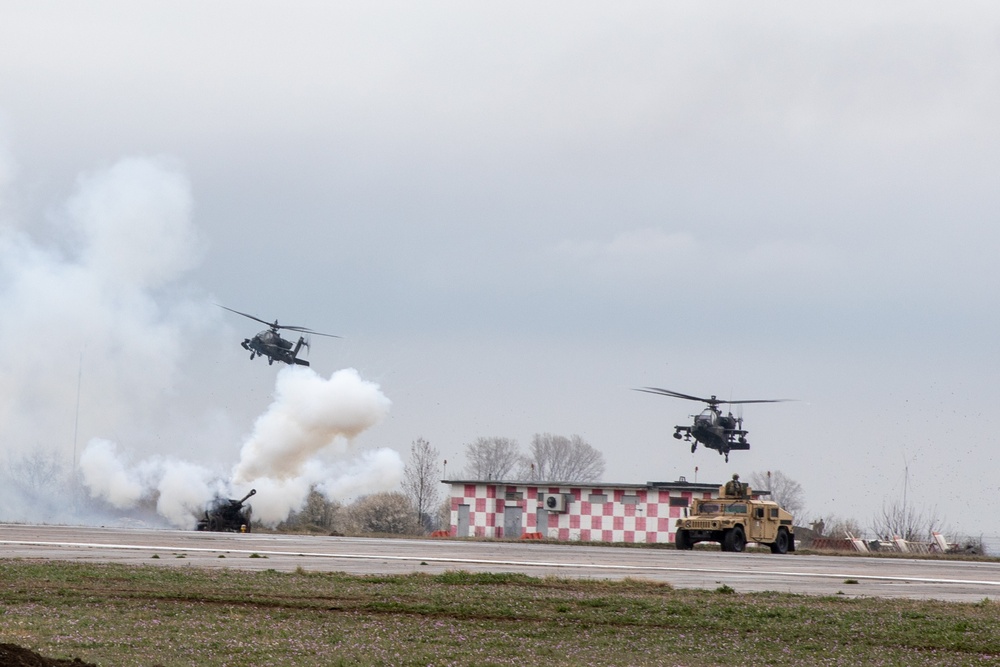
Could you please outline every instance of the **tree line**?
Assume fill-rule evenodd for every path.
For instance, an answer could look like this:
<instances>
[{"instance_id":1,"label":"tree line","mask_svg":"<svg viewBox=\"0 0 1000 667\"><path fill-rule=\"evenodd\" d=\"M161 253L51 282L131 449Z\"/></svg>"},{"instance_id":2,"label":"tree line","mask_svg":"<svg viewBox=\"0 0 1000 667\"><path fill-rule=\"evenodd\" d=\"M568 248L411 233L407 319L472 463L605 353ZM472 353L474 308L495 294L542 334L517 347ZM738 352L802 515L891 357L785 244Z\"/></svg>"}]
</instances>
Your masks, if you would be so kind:
<instances>
[{"instance_id":1,"label":"tree line","mask_svg":"<svg viewBox=\"0 0 1000 667\"><path fill-rule=\"evenodd\" d=\"M423 534L450 525L450 499L442 497L440 482L444 474L444 462L438 450L422 437L412 441L400 491L367 495L347 504L329 500L314 490L303 507L276 528L280 530L354 534ZM587 483L600 481L605 469L604 455L578 435L564 436L541 432L533 436L525 452L514 439L503 437L480 437L464 446L465 466L454 476L462 480ZM890 539L896 535L910 541L929 541L933 532L943 533L950 542L967 542L952 533L935 511L904 502L884 501L867 525L860 521L829 514L810 520L805 514L804 491L799 483L779 470L751 473L746 479L755 490L770 490L771 498L794 515L798 526L812 526L812 531L819 536L843 537L848 533L860 538ZM36 450L17 459L8 459L0 474L3 486L25 498L32 498L38 509L64 502L65 489L77 486L55 452ZM982 536L976 540L981 550Z\"/></svg>"}]
</instances>

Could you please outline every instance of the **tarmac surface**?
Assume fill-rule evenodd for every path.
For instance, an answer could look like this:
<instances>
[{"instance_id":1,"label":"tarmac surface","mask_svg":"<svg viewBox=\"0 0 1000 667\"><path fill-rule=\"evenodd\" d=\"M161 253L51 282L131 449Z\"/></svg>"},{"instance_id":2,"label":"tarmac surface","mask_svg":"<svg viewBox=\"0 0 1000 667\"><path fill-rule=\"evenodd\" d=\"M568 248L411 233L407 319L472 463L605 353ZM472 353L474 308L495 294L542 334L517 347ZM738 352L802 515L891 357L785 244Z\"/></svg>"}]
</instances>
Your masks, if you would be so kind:
<instances>
[{"instance_id":1,"label":"tarmac surface","mask_svg":"<svg viewBox=\"0 0 1000 667\"><path fill-rule=\"evenodd\" d=\"M958 560L754 553L726 553L708 550L678 551L671 548L636 548L549 542L504 542L446 539L385 539L295 535L215 533L190 531L0 524L0 567L4 559L56 560L82 562L107 562L182 567L219 567L250 570L305 571L336 571L356 574L437 573L453 570L523 573L535 577L610 579L634 578L669 583L678 588L714 589L727 585L738 592L771 591L812 595L842 595L852 597L889 597L977 602L985 598L1000 599L1000 563Z\"/></svg>"}]
</instances>

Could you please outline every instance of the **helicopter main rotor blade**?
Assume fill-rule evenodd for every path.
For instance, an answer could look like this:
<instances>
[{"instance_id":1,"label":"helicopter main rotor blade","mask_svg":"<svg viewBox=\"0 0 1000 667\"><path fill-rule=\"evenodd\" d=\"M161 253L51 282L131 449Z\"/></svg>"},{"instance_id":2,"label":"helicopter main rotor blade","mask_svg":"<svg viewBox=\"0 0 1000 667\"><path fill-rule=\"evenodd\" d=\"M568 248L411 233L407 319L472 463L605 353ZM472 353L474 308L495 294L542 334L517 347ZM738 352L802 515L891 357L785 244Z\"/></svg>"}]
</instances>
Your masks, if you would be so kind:
<instances>
[{"instance_id":1,"label":"helicopter main rotor blade","mask_svg":"<svg viewBox=\"0 0 1000 667\"><path fill-rule=\"evenodd\" d=\"M703 402L710 405L714 405L729 404L727 405L758 403L785 402L797 400L795 399L760 399L738 400L722 400L714 397L710 398L704 398L685 394L666 389L651 387L646 387L635 390L672 397Z\"/></svg>"},{"instance_id":2,"label":"helicopter main rotor blade","mask_svg":"<svg viewBox=\"0 0 1000 667\"><path fill-rule=\"evenodd\" d=\"M336 338L341 338L341 336L317 332L305 327L290 325L282 325L278 324L277 320L270 322L249 314L229 308L220 304L215 304L224 309L264 324L273 329L283 329L296 332Z\"/></svg>"},{"instance_id":3,"label":"helicopter main rotor blade","mask_svg":"<svg viewBox=\"0 0 1000 667\"><path fill-rule=\"evenodd\" d=\"M220 304L215 304L220 307L231 312L238 314L266 325L269 326L273 326L272 322L268 322L252 315L245 313L223 306Z\"/></svg>"},{"instance_id":4,"label":"helicopter main rotor blade","mask_svg":"<svg viewBox=\"0 0 1000 667\"><path fill-rule=\"evenodd\" d=\"M665 389L653 387L647 387L643 388L638 388L634 390L650 393L690 400L698 401L710 404L716 404L722 402L715 399L708 399L685 394Z\"/></svg>"},{"instance_id":5,"label":"helicopter main rotor blade","mask_svg":"<svg viewBox=\"0 0 1000 667\"><path fill-rule=\"evenodd\" d=\"M300 333L330 337L341 338L341 336L319 332L314 331L308 328L297 326L293 326L281 325L277 328L293 331Z\"/></svg>"}]
</instances>

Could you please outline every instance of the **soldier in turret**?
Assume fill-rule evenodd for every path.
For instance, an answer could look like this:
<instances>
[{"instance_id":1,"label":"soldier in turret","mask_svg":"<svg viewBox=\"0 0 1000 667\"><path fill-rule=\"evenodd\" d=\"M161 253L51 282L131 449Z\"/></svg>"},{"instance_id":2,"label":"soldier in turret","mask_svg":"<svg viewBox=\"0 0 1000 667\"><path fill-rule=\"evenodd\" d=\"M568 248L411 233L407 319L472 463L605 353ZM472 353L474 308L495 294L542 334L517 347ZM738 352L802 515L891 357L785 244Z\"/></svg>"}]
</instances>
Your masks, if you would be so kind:
<instances>
[{"instance_id":1,"label":"soldier in turret","mask_svg":"<svg viewBox=\"0 0 1000 667\"><path fill-rule=\"evenodd\" d=\"M727 497L731 497L740 498L744 497L746 490L746 484L740 482L738 473L734 473L732 479L726 483L724 491Z\"/></svg>"}]
</instances>

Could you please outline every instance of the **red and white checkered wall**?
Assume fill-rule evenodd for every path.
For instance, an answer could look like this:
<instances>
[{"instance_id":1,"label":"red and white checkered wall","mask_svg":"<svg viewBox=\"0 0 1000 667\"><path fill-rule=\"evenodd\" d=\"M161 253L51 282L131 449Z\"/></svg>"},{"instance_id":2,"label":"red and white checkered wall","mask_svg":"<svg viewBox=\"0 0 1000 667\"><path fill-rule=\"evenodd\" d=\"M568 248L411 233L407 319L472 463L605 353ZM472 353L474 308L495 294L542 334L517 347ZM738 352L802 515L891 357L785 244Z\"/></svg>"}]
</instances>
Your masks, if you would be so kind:
<instances>
[{"instance_id":1,"label":"red and white checkered wall","mask_svg":"<svg viewBox=\"0 0 1000 667\"><path fill-rule=\"evenodd\" d=\"M678 489L621 487L530 486L480 483L452 485L451 502L451 533L460 537L520 537L525 533L540 533L544 537L563 540L617 542L660 543L673 542L673 521L681 516L693 497L709 498L718 494ZM566 494L566 512L538 512L541 494ZM504 535L504 509L513 505L520 506L522 512L519 535ZM458 535L459 509L463 505L469 506L468 534ZM605 498L607 502L590 502L596 496ZM540 517L544 525L537 525Z\"/></svg>"}]
</instances>

